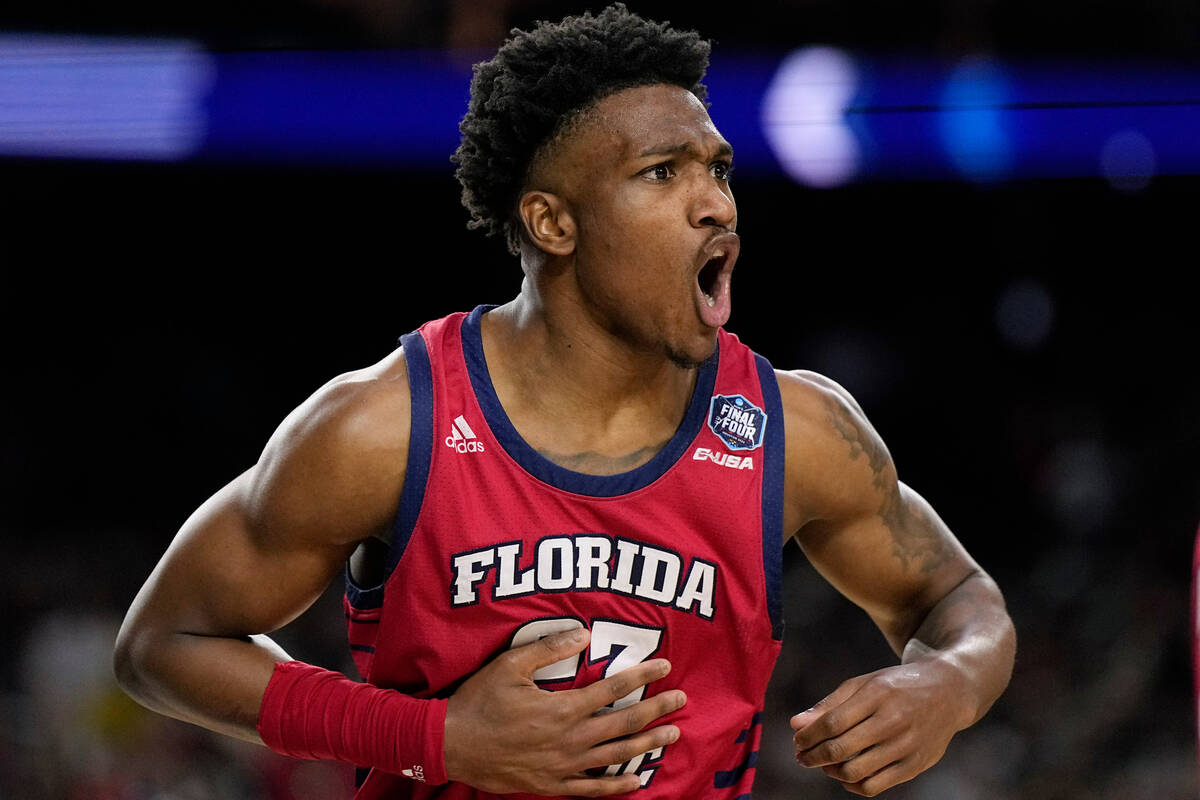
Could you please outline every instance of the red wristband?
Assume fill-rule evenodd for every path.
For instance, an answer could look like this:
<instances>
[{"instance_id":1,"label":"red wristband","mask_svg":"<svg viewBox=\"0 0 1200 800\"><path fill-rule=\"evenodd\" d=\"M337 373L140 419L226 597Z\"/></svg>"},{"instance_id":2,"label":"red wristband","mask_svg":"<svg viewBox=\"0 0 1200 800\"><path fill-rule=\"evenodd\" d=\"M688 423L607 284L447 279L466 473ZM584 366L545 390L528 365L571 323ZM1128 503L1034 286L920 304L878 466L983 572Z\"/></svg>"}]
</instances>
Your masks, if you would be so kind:
<instances>
[{"instance_id":1,"label":"red wristband","mask_svg":"<svg viewBox=\"0 0 1200 800\"><path fill-rule=\"evenodd\" d=\"M256 727L264 743L276 752L293 757L309 759L335 759L404 776L430 784L446 783L443 746L446 700L426 700L352 680L339 673L296 661L277 663L265 692Z\"/></svg>"}]
</instances>

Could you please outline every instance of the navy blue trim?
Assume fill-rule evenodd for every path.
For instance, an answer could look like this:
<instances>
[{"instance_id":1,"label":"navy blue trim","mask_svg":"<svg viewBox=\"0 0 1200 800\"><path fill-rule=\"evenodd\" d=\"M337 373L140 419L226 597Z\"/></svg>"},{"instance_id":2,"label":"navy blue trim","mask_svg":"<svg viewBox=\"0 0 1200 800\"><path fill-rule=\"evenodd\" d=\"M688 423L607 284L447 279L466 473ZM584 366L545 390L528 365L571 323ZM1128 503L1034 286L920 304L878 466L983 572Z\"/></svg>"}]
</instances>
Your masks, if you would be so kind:
<instances>
[{"instance_id":1,"label":"navy blue trim","mask_svg":"<svg viewBox=\"0 0 1200 800\"><path fill-rule=\"evenodd\" d=\"M384 578L378 586L365 589L354 584L350 577L348 564L346 570L346 594L351 605L359 609L379 608L383 602L384 586L401 558L411 537L424 498L430 469L433 441L433 394L432 373L427 345L422 335L416 331L402 336L400 342L406 360L411 401L411 421L405 478L398 511L394 523Z\"/></svg>"},{"instance_id":2,"label":"navy blue trim","mask_svg":"<svg viewBox=\"0 0 1200 800\"><path fill-rule=\"evenodd\" d=\"M713 782L714 788L720 789L732 787L738 783L747 770L754 768L756 765L759 751L755 750L748 754L744 761L732 769L725 771L719 771L715 773Z\"/></svg>"},{"instance_id":3,"label":"navy blue trim","mask_svg":"<svg viewBox=\"0 0 1200 800\"><path fill-rule=\"evenodd\" d=\"M429 476L433 445L433 386L430 359L425 339L418 331L403 336L401 342L407 361L411 402L411 421L406 475L399 510L393 532L388 564L389 575L398 563L412 535L423 501Z\"/></svg>"},{"instance_id":4,"label":"navy blue trim","mask_svg":"<svg viewBox=\"0 0 1200 800\"><path fill-rule=\"evenodd\" d=\"M783 409L777 377L772 366L765 358L756 354L756 365L767 418L763 450L764 463L762 477L762 533L763 559L768 611L774 640L783 639L784 624L781 601L783 528L784 473L786 444Z\"/></svg>"},{"instance_id":5,"label":"navy blue trim","mask_svg":"<svg viewBox=\"0 0 1200 800\"><path fill-rule=\"evenodd\" d=\"M659 478L682 457L704 424L716 377L719 353L715 353L699 367L696 385L688 408L672 439L648 462L630 471L614 475L594 475L576 472L562 467L546 458L529 446L515 429L497 397L487 367L481 336L481 317L491 306L479 306L462 323L462 334L464 355L475 394L492 432L505 450L525 471L545 483L565 491L592 497L613 497L633 492L648 486Z\"/></svg>"},{"instance_id":6,"label":"navy blue trim","mask_svg":"<svg viewBox=\"0 0 1200 800\"><path fill-rule=\"evenodd\" d=\"M373 654L376 650L374 646L354 644L349 644L349 650Z\"/></svg>"},{"instance_id":7,"label":"navy blue trim","mask_svg":"<svg viewBox=\"0 0 1200 800\"><path fill-rule=\"evenodd\" d=\"M734 743L742 743L748 740L750 734L754 728L761 725L762 712L758 712L753 715L750 725L747 728L742 730Z\"/></svg>"}]
</instances>

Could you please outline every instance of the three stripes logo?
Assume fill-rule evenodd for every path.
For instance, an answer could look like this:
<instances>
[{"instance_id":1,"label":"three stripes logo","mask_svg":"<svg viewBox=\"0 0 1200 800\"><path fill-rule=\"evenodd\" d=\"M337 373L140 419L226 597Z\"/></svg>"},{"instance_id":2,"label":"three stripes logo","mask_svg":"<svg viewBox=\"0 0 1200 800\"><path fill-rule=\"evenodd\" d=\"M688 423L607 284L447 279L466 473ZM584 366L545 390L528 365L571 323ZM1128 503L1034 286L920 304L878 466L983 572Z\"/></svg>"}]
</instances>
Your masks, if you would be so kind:
<instances>
[{"instance_id":1,"label":"three stripes logo","mask_svg":"<svg viewBox=\"0 0 1200 800\"><path fill-rule=\"evenodd\" d=\"M480 442L463 416L459 415L454 420L451 426L451 434L444 439L446 446L460 453L484 452L484 444Z\"/></svg>"}]
</instances>

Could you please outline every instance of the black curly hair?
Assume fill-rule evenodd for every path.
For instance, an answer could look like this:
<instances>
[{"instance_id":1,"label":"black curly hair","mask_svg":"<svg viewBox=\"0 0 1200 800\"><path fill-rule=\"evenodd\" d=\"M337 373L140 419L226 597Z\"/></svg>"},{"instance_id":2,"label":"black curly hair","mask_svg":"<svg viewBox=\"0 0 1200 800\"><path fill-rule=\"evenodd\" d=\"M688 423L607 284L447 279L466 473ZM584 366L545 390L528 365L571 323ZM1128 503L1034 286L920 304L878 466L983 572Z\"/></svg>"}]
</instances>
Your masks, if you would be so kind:
<instances>
[{"instance_id":1,"label":"black curly hair","mask_svg":"<svg viewBox=\"0 0 1200 800\"><path fill-rule=\"evenodd\" d=\"M589 12L554 23L541 21L531 31L514 30L492 59L475 65L468 110L460 124L461 143L451 160L458 165L455 175L462 186L462 202L472 215L468 228L483 228L488 235L504 234L510 253L519 254L519 224L515 208L531 163L541 147L562 133L579 114L611 94L629 88L658 84L678 85L706 102L706 87L701 83L708 66L710 43L693 31L673 30L667 22L651 22L628 10L623 3L615 3L594 16Z\"/></svg>"}]
</instances>

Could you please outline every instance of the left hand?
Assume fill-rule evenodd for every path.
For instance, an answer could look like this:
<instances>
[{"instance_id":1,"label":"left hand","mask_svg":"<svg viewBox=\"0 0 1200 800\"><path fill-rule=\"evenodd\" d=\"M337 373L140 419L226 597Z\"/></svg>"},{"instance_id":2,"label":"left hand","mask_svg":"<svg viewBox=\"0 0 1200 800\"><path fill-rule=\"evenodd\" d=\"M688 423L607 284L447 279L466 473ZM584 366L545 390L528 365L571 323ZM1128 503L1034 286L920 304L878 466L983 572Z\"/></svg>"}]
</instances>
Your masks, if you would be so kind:
<instances>
[{"instance_id":1,"label":"left hand","mask_svg":"<svg viewBox=\"0 0 1200 800\"><path fill-rule=\"evenodd\" d=\"M849 679L810 709L791 718L798 762L807 767L819 767L851 793L870 798L921 773L941 759L953 735L970 724L972 717L957 669L936 660L920 660Z\"/></svg>"}]
</instances>

